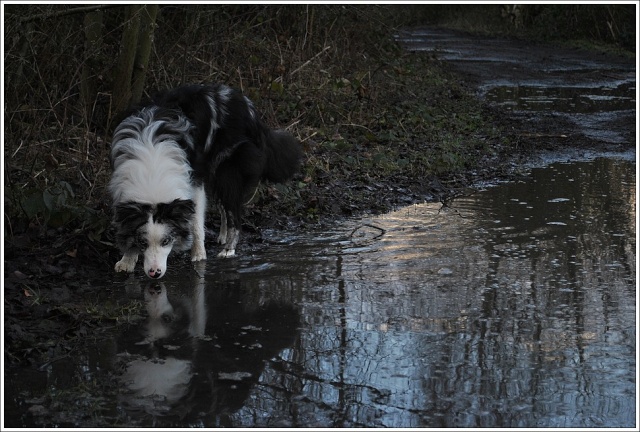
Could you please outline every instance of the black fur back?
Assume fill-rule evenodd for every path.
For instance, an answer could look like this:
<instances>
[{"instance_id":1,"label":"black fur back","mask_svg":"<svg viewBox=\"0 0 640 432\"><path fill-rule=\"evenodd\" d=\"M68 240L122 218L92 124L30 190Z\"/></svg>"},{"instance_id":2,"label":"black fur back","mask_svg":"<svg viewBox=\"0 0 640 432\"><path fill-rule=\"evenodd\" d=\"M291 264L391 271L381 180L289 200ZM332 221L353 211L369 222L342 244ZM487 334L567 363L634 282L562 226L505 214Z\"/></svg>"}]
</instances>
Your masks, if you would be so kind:
<instances>
[{"instance_id":1,"label":"black fur back","mask_svg":"<svg viewBox=\"0 0 640 432\"><path fill-rule=\"evenodd\" d=\"M190 161L197 179L208 180L209 185L215 189L215 185L221 182L219 168L225 162L230 162L248 185L263 179L275 182L282 182L288 180L298 171L302 156L300 143L288 132L268 128L262 121L259 113L251 101L236 90L222 84L211 85L187 85L155 95L152 100L153 104L161 107L180 110L195 126L192 133L194 146L190 154Z\"/></svg>"},{"instance_id":2,"label":"black fur back","mask_svg":"<svg viewBox=\"0 0 640 432\"><path fill-rule=\"evenodd\" d=\"M193 172L195 183L204 182L209 194L231 214L235 226L239 226L243 203L254 191L260 181L284 182L292 177L299 169L302 157L302 150L299 142L289 132L271 129L264 124L260 114L251 101L236 90L222 84L210 85L187 85L155 95L150 103L154 105L182 112L194 125L191 132L193 147L186 149Z\"/></svg>"}]
</instances>

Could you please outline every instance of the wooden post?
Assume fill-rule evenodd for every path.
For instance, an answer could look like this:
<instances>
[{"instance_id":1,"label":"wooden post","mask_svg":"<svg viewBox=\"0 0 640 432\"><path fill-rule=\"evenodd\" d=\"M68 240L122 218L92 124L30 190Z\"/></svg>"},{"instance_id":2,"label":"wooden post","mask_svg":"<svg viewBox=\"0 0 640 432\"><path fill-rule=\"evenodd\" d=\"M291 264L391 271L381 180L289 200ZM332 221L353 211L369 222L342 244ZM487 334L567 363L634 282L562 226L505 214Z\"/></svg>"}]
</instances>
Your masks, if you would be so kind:
<instances>
[{"instance_id":1,"label":"wooden post","mask_svg":"<svg viewBox=\"0 0 640 432\"><path fill-rule=\"evenodd\" d=\"M125 7L125 15L124 28L121 41L121 46L113 84L113 108L116 114L126 109L131 102L131 81L138 44L141 11L145 5L135 5L129 5Z\"/></svg>"},{"instance_id":2,"label":"wooden post","mask_svg":"<svg viewBox=\"0 0 640 432\"><path fill-rule=\"evenodd\" d=\"M159 5L147 5L141 12L140 33L139 31L138 46L134 65L131 95L131 102L134 103L140 102L144 88L144 84L151 51L153 44L156 18L159 9Z\"/></svg>"}]
</instances>

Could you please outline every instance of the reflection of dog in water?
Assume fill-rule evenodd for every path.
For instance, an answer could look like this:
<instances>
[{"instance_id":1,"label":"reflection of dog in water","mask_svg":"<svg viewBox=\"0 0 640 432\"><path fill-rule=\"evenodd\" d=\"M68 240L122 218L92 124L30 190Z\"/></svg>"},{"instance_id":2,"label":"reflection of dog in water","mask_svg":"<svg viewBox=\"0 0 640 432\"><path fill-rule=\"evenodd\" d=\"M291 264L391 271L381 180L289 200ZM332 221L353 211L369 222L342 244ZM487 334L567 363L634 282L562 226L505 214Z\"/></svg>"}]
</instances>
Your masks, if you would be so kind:
<instances>
[{"instance_id":1,"label":"reflection of dog in water","mask_svg":"<svg viewBox=\"0 0 640 432\"><path fill-rule=\"evenodd\" d=\"M151 414L154 426L177 426L186 424L225 425L227 415L241 408L253 385L258 381L267 361L294 341L299 318L293 306L279 302L247 307L242 300L242 288L232 282L222 289L217 287L205 290L204 279L200 278L190 295L173 298L163 283L152 282L144 288L144 296L148 317L144 324L120 336L116 362L124 390L120 401L131 417L143 422ZM209 310L207 305L217 305Z\"/></svg>"}]
</instances>

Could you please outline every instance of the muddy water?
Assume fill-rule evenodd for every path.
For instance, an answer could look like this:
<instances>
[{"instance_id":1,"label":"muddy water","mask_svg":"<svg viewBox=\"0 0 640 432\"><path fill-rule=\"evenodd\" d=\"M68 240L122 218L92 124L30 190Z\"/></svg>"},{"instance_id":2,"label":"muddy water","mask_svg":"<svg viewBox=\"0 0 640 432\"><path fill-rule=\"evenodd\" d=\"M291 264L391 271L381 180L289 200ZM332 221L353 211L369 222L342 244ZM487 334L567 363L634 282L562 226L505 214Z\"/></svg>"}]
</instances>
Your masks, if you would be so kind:
<instances>
[{"instance_id":1,"label":"muddy water","mask_svg":"<svg viewBox=\"0 0 640 432\"><path fill-rule=\"evenodd\" d=\"M235 259L213 260L195 269L184 261L174 260L173 272L161 283L148 283L142 275L114 282L111 295L124 295L145 305L145 317L111 339L87 345L86 350L36 371L8 376L5 389L6 425L68 426L401 427L633 427L636 414L635 153L575 162L555 162L531 170L521 181L488 186L443 208L440 204L414 205L380 217L352 221L316 232L265 233L265 244ZM76 403L55 404L67 392L73 392Z\"/></svg>"}]
</instances>

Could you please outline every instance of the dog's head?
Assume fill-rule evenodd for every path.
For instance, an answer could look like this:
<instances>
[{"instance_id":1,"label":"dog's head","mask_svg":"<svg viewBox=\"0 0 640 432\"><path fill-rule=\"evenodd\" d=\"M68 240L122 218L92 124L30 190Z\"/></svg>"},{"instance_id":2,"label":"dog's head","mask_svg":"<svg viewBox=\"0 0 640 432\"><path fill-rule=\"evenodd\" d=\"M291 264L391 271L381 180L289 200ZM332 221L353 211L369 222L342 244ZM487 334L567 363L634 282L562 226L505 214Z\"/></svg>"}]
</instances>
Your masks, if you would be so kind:
<instances>
[{"instance_id":1,"label":"dog's head","mask_svg":"<svg viewBox=\"0 0 640 432\"><path fill-rule=\"evenodd\" d=\"M144 254L144 273L151 278L160 278L166 273L168 256L172 250L181 251L188 249L192 242L192 220L194 213L194 204L192 200L185 200L177 199L169 203L149 204L130 202L119 204L114 207L114 222L116 230L116 241L119 247L124 252Z\"/></svg>"}]
</instances>

